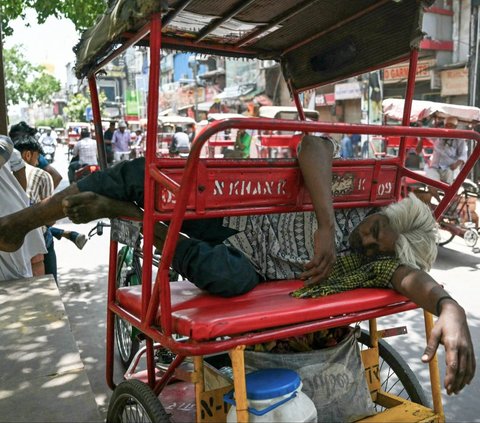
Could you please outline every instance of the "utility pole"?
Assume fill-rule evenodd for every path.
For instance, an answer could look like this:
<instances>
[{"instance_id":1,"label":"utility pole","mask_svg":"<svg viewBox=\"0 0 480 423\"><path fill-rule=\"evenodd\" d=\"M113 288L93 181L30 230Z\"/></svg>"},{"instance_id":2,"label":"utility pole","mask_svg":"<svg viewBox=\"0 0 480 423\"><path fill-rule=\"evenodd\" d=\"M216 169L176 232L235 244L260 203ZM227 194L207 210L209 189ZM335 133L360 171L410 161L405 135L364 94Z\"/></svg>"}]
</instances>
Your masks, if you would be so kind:
<instances>
[{"instance_id":1,"label":"utility pole","mask_svg":"<svg viewBox=\"0 0 480 423\"><path fill-rule=\"evenodd\" d=\"M480 42L479 38L480 34L480 0L471 0L471 14L472 18L470 34L470 56L469 79L469 103L471 106L480 107L480 89L479 85L480 63ZM473 180L478 183L480 180L480 159L475 165L473 171Z\"/></svg>"},{"instance_id":2,"label":"utility pole","mask_svg":"<svg viewBox=\"0 0 480 423\"><path fill-rule=\"evenodd\" d=\"M188 65L192 70L192 77L194 81L194 117L195 121L198 121L198 85L197 80L199 64L199 63L194 55L190 56L188 60Z\"/></svg>"},{"instance_id":3,"label":"utility pole","mask_svg":"<svg viewBox=\"0 0 480 423\"><path fill-rule=\"evenodd\" d=\"M7 135L8 131L7 120L7 112L6 93L6 89L4 73L3 58L3 46L2 33L1 22L0 25L0 134Z\"/></svg>"}]
</instances>

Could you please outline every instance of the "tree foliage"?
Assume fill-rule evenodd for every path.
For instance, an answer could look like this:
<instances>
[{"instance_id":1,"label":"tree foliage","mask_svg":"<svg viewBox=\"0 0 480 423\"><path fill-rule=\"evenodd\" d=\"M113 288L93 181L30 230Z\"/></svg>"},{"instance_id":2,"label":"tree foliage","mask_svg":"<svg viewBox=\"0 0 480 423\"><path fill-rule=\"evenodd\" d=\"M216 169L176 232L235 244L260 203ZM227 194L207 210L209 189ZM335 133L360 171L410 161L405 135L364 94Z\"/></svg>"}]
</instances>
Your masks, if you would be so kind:
<instances>
[{"instance_id":1,"label":"tree foliage","mask_svg":"<svg viewBox=\"0 0 480 423\"><path fill-rule=\"evenodd\" d=\"M77 93L69 99L68 106L64 108L64 112L70 121L86 121L85 113L87 106L91 106L91 100L89 96L87 97L81 93ZM101 112L103 112L104 106L106 101L106 97L104 93L99 93L99 100Z\"/></svg>"},{"instance_id":2,"label":"tree foliage","mask_svg":"<svg viewBox=\"0 0 480 423\"><path fill-rule=\"evenodd\" d=\"M1 0L0 5L0 17L3 30L8 36L12 31L9 23L17 18L24 18L26 9L34 9L37 13L38 23L43 24L48 17L52 16L58 18L64 17L71 20L74 24L77 30L82 31L92 25L98 15L105 11L108 1L106 0Z\"/></svg>"},{"instance_id":3,"label":"tree foliage","mask_svg":"<svg viewBox=\"0 0 480 423\"><path fill-rule=\"evenodd\" d=\"M64 122L62 118L63 117L57 116L56 117L45 119L40 120L36 120L35 123L36 127L43 126L47 126L57 128L63 128L64 126Z\"/></svg>"},{"instance_id":4,"label":"tree foliage","mask_svg":"<svg viewBox=\"0 0 480 423\"><path fill-rule=\"evenodd\" d=\"M44 66L31 64L25 57L22 51L22 46L17 45L10 49L4 49L4 63L7 104L14 105L24 102L30 105L35 103L50 104L55 93L59 92L61 88L60 81L53 76L48 74Z\"/></svg>"}]
</instances>

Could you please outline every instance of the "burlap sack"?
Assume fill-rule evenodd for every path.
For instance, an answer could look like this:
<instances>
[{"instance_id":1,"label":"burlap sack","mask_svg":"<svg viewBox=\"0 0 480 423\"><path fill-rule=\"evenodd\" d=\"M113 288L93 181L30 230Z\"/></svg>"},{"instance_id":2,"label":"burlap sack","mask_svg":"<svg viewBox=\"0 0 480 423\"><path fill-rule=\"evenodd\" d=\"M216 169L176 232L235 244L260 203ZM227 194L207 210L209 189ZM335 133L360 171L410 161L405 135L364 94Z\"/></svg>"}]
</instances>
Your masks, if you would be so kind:
<instances>
[{"instance_id":1,"label":"burlap sack","mask_svg":"<svg viewBox=\"0 0 480 423\"><path fill-rule=\"evenodd\" d=\"M300 375L303 385L302 391L311 398L317 408L318 422L352 422L361 418L374 414L374 407L367 385L359 348L353 330L350 335L336 346L304 353L297 353L285 354L245 351L245 365L247 372L264 368L288 368L294 370Z\"/></svg>"}]
</instances>

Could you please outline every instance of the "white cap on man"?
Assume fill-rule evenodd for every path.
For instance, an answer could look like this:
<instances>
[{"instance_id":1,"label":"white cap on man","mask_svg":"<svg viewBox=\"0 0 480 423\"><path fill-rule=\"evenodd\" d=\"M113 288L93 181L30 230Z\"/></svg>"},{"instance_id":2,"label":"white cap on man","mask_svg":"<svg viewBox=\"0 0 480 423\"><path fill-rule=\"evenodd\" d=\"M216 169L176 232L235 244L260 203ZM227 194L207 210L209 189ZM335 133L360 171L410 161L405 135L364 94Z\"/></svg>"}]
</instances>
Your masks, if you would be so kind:
<instances>
[{"instance_id":1,"label":"white cap on man","mask_svg":"<svg viewBox=\"0 0 480 423\"><path fill-rule=\"evenodd\" d=\"M120 127L118 128L126 128L127 126L126 122L124 121L120 121L118 126Z\"/></svg>"},{"instance_id":2,"label":"white cap on man","mask_svg":"<svg viewBox=\"0 0 480 423\"><path fill-rule=\"evenodd\" d=\"M457 126L458 124L458 118L457 118L453 116L450 116L445 119L445 127L446 125L450 125Z\"/></svg>"}]
</instances>

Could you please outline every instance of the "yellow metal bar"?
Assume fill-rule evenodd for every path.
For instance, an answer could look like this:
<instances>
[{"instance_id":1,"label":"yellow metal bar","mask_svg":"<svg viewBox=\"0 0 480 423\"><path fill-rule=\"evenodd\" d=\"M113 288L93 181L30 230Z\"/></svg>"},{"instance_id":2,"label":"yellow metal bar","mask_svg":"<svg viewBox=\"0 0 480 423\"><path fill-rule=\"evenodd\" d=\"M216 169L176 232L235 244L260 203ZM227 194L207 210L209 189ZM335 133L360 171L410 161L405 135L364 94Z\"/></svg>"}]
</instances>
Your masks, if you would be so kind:
<instances>
[{"instance_id":1,"label":"yellow metal bar","mask_svg":"<svg viewBox=\"0 0 480 423\"><path fill-rule=\"evenodd\" d=\"M246 389L244 358L244 352L245 346L237 346L230 351L233 373L236 408L237 420L238 423L248 423L248 407Z\"/></svg>"},{"instance_id":2,"label":"yellow metal bar","mask_svg":"<svg viewBox=\"0 0 480 423\"><path fill-rule=\"evenodd\" d=\"M378 331L377 325L377 321L376 319L373 319L369 320L369 330L371 342L373 348L378 348L378 336L377 329Z\"/></svg>"},{"instance_id":3,"label":"yellow metal bar","mask_svg":"<svg viewBox=\"0 0 480 423\"><path fill-rule=\"evenodd\" d=\"M203 363L203 356L196 356L193 358L194 364L194 377L193 377L195 389L196 414L196 420L198 423L202 421L201 414L201 397L205 390L204 378Z\"/></svg>"},{"instance_id":4,"label":"yellow metal bar","mask_svg":"<svg viewBox=\"0 0 480 423\"><path fill-rule=\"evenodd\" d=\"M382 423L386 422L405 423L432 423L437 421L437 417L431 409L424 407L418 404L407 401L369 417L356 421L356 423Z\"/></svg>"},{"instance_id":5,"label":"yellow metal bar","mask_svg":"<svg viewBox=\"0 0 480 423\"><path fill-rule=\"evenodd\" d=\"M430 379L432 394L433 408L435 412L439 417L439 423L445 422L445 418L442 400L441 389L440 375L438 365L438 357L436 353L429 364L430 375ZM424 310L425 329L427 343L434 325L433 318L432 314Z\"/></svg>"}]
</instances>

